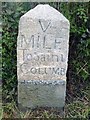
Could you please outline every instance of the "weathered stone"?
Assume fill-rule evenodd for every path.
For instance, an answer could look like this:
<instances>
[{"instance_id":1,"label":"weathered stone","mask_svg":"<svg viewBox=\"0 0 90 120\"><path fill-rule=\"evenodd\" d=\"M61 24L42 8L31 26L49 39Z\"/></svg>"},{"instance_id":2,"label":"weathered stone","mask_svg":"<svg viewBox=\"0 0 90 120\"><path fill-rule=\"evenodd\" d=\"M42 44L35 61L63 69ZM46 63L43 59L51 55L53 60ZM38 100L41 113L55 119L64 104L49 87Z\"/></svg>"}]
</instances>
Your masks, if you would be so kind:
<instances>
[{"instance_id":1,"label":"weathered stone","mask_svg":"<svg viewBox=\"0 0 90 120\"><path fill-rule=\"evenodd\" d=\"M21 105L25 107L29 107L33 108L37 106L42 107L48 106L51 107L62 107L64 106L66 90L66 77L67 67L68 57L69 29L70 28L69 21L59 12L53 8L48 5L38 5L33 9L29 11L20 18L19 29L18 39L17 46L17 65L18 85L18 101Z\"/></svg>"}]
</instances>

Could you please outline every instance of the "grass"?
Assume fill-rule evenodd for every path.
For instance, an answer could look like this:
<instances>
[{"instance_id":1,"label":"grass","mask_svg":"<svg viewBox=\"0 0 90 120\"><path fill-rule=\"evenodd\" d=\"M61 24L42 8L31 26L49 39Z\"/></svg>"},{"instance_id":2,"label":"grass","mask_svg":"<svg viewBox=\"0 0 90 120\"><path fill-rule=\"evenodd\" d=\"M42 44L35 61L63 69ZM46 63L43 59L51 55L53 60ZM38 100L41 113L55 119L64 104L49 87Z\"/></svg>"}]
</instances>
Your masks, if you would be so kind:
<instances>
[{"instance_id":1,"label":"grass","mask_svg":"<svg viewBox=\"0 0 90 120\"><path fill-rule=\"evenodd\" d=\"M71 119L77 118L81 120L86 119L84 120L89 120L90 109L89 105L90 95L89 96L90 89L89 84L85 84L85 87L84 88L80 88L79 92L75 92L77 91L73 92L75 93L74 97L72 94L70 97L69 93L67 93L66 102L66 104L64 110L64 118L69 118L67 119L73 118ZM43 118L47 119L45 118L49 119L56 118L54 119L58 118L61 118L60 111L53 108L49 109L46 109L40 108L32 110L30 109L25 112L20 111L16 105L14 101L11 102L11 103L3 105L3 118L14 118L12 119L17 118ZM0 112L1 118L2 116L2 109ZM72 98L72 99L70 98L71 96Z\"/></svg>"},{"instance_id":2,"label":"grass","mask_svg":"<svg viewBox=\"0 0 90 120\"><path fill-rule=\"evenodd\" d=\"M76 100L78 101L74 101L73 103L66 105L66 109L67 113L66 114L66 118L88 118L88 114L89 110L88 105L85 105L82 101Z\"/></svg>"},{"instance_id":3,"label":"grass","mask_svg":"<svg viewBox=\"0 0 90 120\"><path fill-rule=\"evenodd\" d=\"M0 109L0 120L1 120L3 116L3 111L1 107Z\"/></svg>"},{"instance_id":4,"label":"grass","mask_svg":"<svg viewBox=\"0 0 90 120\"><path fill-rule=\"evenodd\" d=\"M85 81L81 82L78 81L80 80L76 80L76 78L75 78L71 76L71 75L70 73L69 79L69 83L67 85L67 93L66 102L64 110L64 118L68 118L68 120L71 118L73 119L75 118L79 118L76 120L79 120L80 117L81 119L82 120L85 118L86 120L90 119L89 116L90 118L90 102L89 104L90 98L90 84L86 84ZM32 118L30 119L35 118L39 118L37 119L42 118L48 119L57 118L61 118L60 111L58 110L52 109L54 108L50 109L45 109L41 108L32 110L31 109L26 111L27 112L23 112L19 110L14 100L12 100L11 103L5 104L3 104L3 108L0 108L0 120L3 116L3 118ZM74 41L73 39L76 39L74 38L72 39L71 39L73 42L70 43L72 43L70 49L72 50L70 51L74 50L73 44L74 44ZM0 34L2 31L1 26L0 28ZM11 92L13 95L13 93L11 90L10 96L7 97L11 97ZM8 21L7 20L7 25L9 25ZM75 58L73 54L72 57L74 57ZM73 71L71 68L71 72ZM75 59L78 60L78 58ZM6 97L5 95L4 99ZM0 48L1 50L1 46ZM72 52L70 53L72 54ZM76 74L75 72L74 74ZM75 79L71 79L73 78ZM71 60L71 57L70 58ZM7 93L7 90L6 91Z\"/></svg>"}]
</instances>

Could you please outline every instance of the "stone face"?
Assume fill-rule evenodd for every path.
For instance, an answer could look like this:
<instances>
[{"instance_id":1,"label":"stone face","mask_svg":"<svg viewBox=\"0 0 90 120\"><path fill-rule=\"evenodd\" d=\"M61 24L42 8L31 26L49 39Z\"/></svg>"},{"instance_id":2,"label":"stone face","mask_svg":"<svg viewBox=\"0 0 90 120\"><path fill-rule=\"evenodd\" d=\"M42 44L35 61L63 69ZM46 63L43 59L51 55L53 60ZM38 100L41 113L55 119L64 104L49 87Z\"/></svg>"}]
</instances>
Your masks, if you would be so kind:
<instances>
[{"instance_id":1,"label":"stone face","mask_svg":"<svg viewBox=\"0 0 90 120\"><path fill-rule=\"evenodd\" d=\"M17 44L17 66L18 86L18 101L22 106L27 107L31 107L33 108L37 106L46 107L44 106L55 107L62 107L64 106L66 90L66 77L67 67L68 57L69 29L70 28L69 21L59 12L53 8L48 5L39 5L32 9L25 14L20 18L19 27L18 39Z\"/></svg>"}]
</instances>

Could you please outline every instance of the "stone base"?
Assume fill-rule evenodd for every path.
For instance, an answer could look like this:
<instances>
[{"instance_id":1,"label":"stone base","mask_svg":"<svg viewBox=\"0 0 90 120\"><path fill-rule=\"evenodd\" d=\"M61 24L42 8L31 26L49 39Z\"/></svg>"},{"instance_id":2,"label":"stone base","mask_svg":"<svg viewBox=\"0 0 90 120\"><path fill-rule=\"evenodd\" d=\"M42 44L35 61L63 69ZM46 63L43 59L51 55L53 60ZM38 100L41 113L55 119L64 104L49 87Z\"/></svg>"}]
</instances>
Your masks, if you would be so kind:
<instances>
[{"instance_id":1,"label":"stone base","mask_svg":"<svg viewBox=\"0 0 90 120\"><path fill-rule=\"evenodd\" d=\"M50 81L49 79L48 81L34 80L30 81L32 80L28 81L19 81L18 84L18 102L20 106L28 108L44 107L52 107L63 108L65 103L66 86L66 84L65 80Z\"/></svg>"}]
</instances>

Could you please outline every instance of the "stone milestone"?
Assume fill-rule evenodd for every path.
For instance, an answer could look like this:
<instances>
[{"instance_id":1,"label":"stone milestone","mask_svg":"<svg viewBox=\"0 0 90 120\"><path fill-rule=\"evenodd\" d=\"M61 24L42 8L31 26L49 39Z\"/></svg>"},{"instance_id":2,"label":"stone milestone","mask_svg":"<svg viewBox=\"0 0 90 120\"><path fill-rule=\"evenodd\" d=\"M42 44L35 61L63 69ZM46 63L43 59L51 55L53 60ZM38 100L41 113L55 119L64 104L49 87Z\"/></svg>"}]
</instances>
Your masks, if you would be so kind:
<instances>
[{"instance_id":1,"label":"stone milestone","mask_svg":"<svg viewBox=\"0 0 90 120\"><path fill-rule=\"evenodd\" d=\"M18 86L18 102L21 106L30 108L41 107L64 107L65 102L66 90L66 77L68 61L68 57L69 37L69 33L70 25L68 20L58 11L52 7L46 4L44 5L39 4L41 5L37 5L34 9L32 9L25 14L20 18L19 26L19 30L17 44L17 66Z\"/></svg>"}]
</instances>

